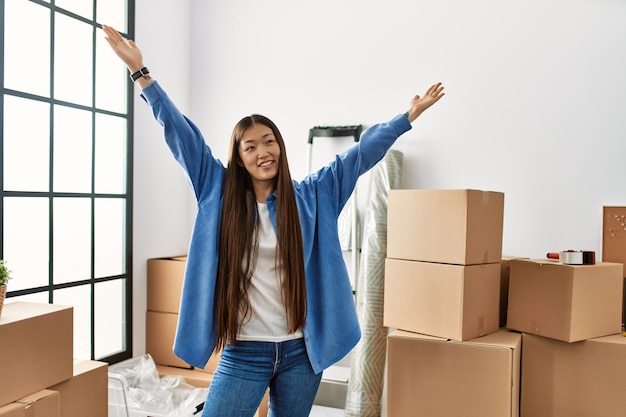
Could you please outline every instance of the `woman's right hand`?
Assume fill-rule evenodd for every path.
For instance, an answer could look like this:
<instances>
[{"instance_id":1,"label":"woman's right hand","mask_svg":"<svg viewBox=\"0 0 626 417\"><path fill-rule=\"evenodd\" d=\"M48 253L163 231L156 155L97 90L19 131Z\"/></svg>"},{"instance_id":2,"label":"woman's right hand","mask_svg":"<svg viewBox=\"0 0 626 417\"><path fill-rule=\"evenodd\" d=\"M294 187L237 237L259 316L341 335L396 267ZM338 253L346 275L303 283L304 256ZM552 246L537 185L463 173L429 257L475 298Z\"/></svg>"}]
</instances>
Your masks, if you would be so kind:
<instances>
[{"instance_id":1,"label":"woman's right hand","mask_svg":"<svg viewBox=\"0 0 626 417\"><path fill-rule=\"evenodd\" d=\"M133 40L126 40L118 31L111 27L103 25L103 29L105 33L105 38L115 53L127 66L131 74L136 72L144 67L142 53Z\"/></svg>"}]
</instances>

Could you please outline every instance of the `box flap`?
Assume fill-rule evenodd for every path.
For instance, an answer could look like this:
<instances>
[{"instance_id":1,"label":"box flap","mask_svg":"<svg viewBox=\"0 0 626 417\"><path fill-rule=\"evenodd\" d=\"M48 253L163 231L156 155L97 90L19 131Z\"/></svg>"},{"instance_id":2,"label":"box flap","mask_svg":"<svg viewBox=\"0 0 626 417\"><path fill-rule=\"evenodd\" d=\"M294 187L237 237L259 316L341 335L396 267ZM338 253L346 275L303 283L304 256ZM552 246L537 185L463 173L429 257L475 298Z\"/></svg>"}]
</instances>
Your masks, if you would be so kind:
<instances>
[{"instance_id":1,"label":"box flap","mask_svg":"<svg viewBox=\"0 0 626 417\"><path fill-rule=\"evenodd\" d=\"M0 325L8 324L20 321L29 318L39 317L60 311L73 308L71 306L67 306L55 304L37 303L31 302L15 301L5 303L2 314L0 317Z\"/></svg>"},{"instance_id":2,"label":"box flap","mask_svg":"<svg viewBox=\"0 0 626 417\"><path fill-rule=\"evenodd\" d=\"M45 398L53 396L57 396L60 394L56 391L45 389L32 394L31 394L20 399L15 402L27 405L30 405Z\"/></svg>"}]
</instances>

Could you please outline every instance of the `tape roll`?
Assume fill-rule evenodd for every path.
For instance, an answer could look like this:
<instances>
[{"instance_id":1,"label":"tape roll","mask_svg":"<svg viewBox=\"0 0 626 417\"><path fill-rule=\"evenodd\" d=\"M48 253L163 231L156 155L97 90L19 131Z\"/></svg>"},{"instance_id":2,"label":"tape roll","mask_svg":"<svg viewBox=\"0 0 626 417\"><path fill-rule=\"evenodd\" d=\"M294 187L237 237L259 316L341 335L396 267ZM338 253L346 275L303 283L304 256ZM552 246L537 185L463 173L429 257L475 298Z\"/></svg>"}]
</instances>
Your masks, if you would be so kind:
<instances>
[{"instance_id":1,"label":"tape roll","mask_svg":"<svg viewBox=\"0 0 626 417\"><path fill-rule=\"evenodd\" d=\"M555 259L560 261L558 262L562 264L579 265L595 265L595 251L584 251L566 250L568 251L554 252L550 252L546 255L548 259Z\"/></svg>"},{"instance_id":2,"label":"tape roll","mask_svg":"<svg viewBox=\"0 0 626 417\"><path fill-rule=\"evenodd\" d=\"M559 262L563 264L574 265L583 265L583 253L580 251L561 251L559 255Z\"/></svg>"},{"instance_id":3,"label":"tape roll","mask_svg":"<svg viewBox=\"0 0 626 417\"><path fill-rule=\"evenodd\" d=\"M583 264L588 265L594 265L595 263L595 252L593 251L582 251L583 260Z\"/></svg>"}]
</instances>

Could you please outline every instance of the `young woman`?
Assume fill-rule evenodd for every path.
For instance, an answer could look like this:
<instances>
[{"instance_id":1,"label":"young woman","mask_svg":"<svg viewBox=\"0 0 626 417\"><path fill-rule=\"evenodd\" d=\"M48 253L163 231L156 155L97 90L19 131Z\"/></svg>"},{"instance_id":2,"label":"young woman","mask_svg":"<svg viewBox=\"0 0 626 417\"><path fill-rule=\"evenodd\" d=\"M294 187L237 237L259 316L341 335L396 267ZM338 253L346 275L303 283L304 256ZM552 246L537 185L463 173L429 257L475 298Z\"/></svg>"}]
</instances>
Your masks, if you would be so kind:
<instances>
[{"instance_id":1,"label":"young woman","mask_svg":"<svg viewBox=\"0 0 626 417\"><path fill-rule=\"evenodd\" d=\"M225 417L252 417L269 386L270 393L269 417L305 417L309 415L324 369L345 356L357 343L361 335L348 275L338 237L337 220L359 177L380 161L399 136L409 130L413 121L444 95L441 82L431 86L423 96L413 96L408 111L387 122L375 125L363 132L359 142L328 165L300 182L293 181L290 175L284 142L280 132L272 121L261 115L246 116L237 123L231 137L228 165L224 167L212 154L199 129L178 110L158 83L152 79L144 65L141 51L133 41L125 39L111 27L103 26L107 41L128 68L132 78L142 90L141 96L150 106L157 121L163 126L165 140L173 155L185 171L197 199L198 209L190 244L174 352L189 364L203 368L214 349L221 350L221 359L215 372L202 415Z\"/></svg>"}]
</instances>

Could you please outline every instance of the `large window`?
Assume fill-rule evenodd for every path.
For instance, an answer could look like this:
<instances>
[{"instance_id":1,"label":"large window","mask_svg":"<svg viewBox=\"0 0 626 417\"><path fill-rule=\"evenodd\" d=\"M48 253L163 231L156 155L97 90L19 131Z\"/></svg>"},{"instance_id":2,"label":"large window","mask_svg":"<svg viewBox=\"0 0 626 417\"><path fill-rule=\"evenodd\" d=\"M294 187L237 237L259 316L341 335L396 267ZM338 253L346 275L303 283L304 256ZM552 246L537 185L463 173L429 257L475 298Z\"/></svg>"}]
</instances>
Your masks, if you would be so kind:
<instances>
[{"instance_id":1,"label":"large window","mask_svg":"<svg viewBox=\"0 0 626 417\"><path fill-rule=\"evenodd\" d=\"M6 302L21 301L61 304L74 306L74 358L114 362L130 357L132 352L132 244L132 89L125 69L110 49L101 30L102 22L132 36L134 0L0 0L1 33L0 80L1 84L0 119L0 217L1 225L0 256L13 272Z\"/></svg>"}]
</instances>

